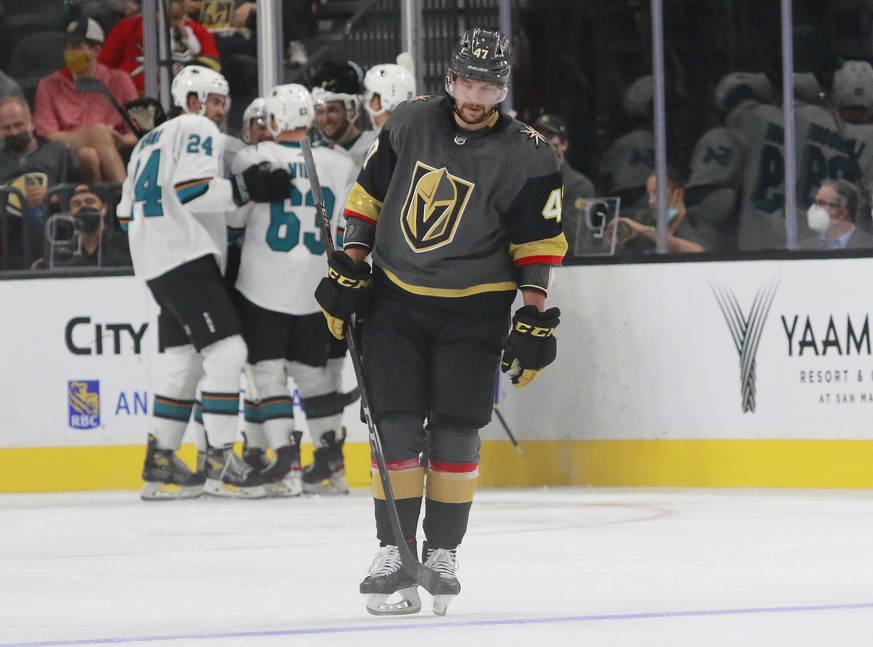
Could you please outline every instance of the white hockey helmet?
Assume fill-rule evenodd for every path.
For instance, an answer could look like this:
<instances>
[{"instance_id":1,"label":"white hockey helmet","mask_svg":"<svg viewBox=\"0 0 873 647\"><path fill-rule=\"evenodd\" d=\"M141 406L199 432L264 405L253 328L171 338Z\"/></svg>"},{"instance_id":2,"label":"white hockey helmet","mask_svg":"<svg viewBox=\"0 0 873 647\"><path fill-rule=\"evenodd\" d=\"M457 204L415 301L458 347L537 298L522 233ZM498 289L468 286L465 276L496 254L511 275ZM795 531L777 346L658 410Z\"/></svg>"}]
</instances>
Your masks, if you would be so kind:
<instances>
[{"instance_id":1,"label":"white hockey helmet","mask_svg":"<svg viewBox=\"0 0 873 647\"><path fill-rule=\"evenodd\" d=\"M868 109L873 108L873 68L867 61L851 60L845 62L841 68L834 74L833 85L834 99L838 107L858 107Z\"/></svg>"},{"instance_id":2,"label":"white hockey helmet","mask_svg":"<svg viewBox=\"0 0 873 647\"><path fill-rule=\"evenodd\" d=\"M267 124L265 107L266 101L263 97L257 97L250 103L243 113L242 120L242 139L247 144L251 144L251 122L255 119L259 119L263 121L265 125Z\"/></svg>"},{"instance_id":3,"label":"white hockey helmet","mask_svg":"<svg viewBox=\"0 0 873 647\"><path fill-rule=\"evenodd\" d=\"M644 117L649 115L652 109L652 104L654 93L654 81L652 75L646 75L634 80L626 90L623 97L623 110L628 115Z\"/></svg>"},{"instance_id":4,"label":"white hockey helmet","mask_svg":"<svg viewBox=\"0 0 873 647\"><path fill-rule=\"evenodd\" d=\"M752 98L763 103L771 103L773 96L773 90L771 82L764 73L733 72L724 76L717 85L715 93L715 103L718 109L723 112L729 112L741 99Z\"/></svg>"},{"instance_id":5,"label":"white hockey helmet","mask_svg":"<svg viewBox=\"0 0 873 647\"><path fill-rule=\"evenodd\" d=\"M367 71L364 78L364 105L371 117L380 115L384 113L393 111L401 102L411 99L415 94L415 80L407 69L399 65L393 64L381 64L374 66ZM378 112L371 111L369 104L374 95L379 95L382 107Z\"/></svg>"},{"instance_id":6,"label":"white hockey helmet","mask_svg":"<svg viewBox=\"0 0 873 647\"><path fill-rule=\"evenodd\" d=\"M288 84L274 87L265 101L266 121L268 129L275 138L280 132L310 127L313 121L315 113L313 101L309 91L304 86L297 84Z\"/></svg>"},{"instance_id":7,"label":"white hockey helmet","mask_svg":"<svg viewBox=\"0 0 873 647\"><path fill-rule=\"evenodd\" d=\"M229 93L229 86L224 76L208 68L200 66L186 66L179 71L172 81L171 92L174 104L185 112L188 112L187 103L188 96L192 93L196 94L200 104L199 115L204 114L206 101L210 93L228 97Z\"/></svg>"}]
</instances>

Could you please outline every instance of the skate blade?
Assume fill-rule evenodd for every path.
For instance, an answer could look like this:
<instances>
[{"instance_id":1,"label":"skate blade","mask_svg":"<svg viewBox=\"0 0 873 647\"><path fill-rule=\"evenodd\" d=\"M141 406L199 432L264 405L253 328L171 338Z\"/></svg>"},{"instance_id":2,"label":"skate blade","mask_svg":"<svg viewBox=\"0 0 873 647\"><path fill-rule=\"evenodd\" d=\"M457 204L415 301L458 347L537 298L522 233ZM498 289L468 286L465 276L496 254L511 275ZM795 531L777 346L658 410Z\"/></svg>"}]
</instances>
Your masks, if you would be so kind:
<instances>
[{"instance_id":1,"label":"skate blade","mask_svg":"<svg viewBox=\"0 0 873 647\"><path fill-rule=\"evenodd\" d=\"M433 606L432 610L435 615L442 616L446 615L449 604L456 595L433 595Z\"/></svg>"},{"instance_id":2,"label":"skate blade","mask_svg":"<svg viewBox=\"0 0 873 647\"><path fill-rule=\"evenodd\" d=\"M417 586L413 586L398 591L394 594L369 594L365 595L365 604L368 612L373 615L380 616L403 615L414 614L421 611L422 605ZM393 595L400 595L400 600L388 603L388 599Z\"/></svg>"},{"instance_id":3,"label":"skate blade","mask_svg":"<svg viewBox=\"0 0 873 647\"><path fill-rule=\"evenodd\" d=\"M303 492L302 484L298 479L292 480L286 479L272 483L266 483L264 486L267 496L273 498L286 498L300 496Z\"/></svg>"},{"instance_id":4,"label":"skate blade","mask_svg":"<svg viewBox=\"0 0 873 647\"><path fill-rule=\"evenodd\" d=\"M303 492L307 494L318 494L332 496L349 495L349 489L343 478L335 481L327 480L317 483L303 483Z\"/></svg>"},{"instance_id":5,"label":"skate blade","mask_svg":"<svg viewBox=\"0 0 873 647\"><path fill-rule=\"evenodd\" d=\"M140 494L140 498L147 501L192 499L200 497L204 491L204 486L200 485L192 486L183 486L179 485L154 482L145 482Z\"/></svg>"},{"instance_id":6,"label":"skate blade","mask_svg":"<svg viewBox=\"0 0 873 647\"><path fill-rule=\"evenodd\" d=\"M229 498L254 499L265 498L267 495L266 488L262 485L250 487L241 487L228 484L218 480L207 480L203 488L203 493L211 496Z\"/></svg>"}]
</instances>

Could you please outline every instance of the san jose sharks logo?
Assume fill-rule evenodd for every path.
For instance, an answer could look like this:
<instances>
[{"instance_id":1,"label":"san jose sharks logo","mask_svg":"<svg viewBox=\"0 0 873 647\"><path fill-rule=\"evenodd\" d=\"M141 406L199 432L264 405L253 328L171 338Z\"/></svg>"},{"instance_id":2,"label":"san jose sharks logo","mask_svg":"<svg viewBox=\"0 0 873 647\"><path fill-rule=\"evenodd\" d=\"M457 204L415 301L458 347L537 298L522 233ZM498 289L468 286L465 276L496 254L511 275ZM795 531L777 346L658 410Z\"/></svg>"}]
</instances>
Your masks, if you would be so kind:
<instances>
[{"instance_id":1,"label":"san jose sharks logo","mask_svg":"<svg viewBox=\"0 0 873 647\"><path fill-rule=\"evenodd\" d=\"M401 220L402 229L407 242L415 252L423 252L438 248L451 242L456 232L474 186L472 183L452 175L444 168L436 169L418 161L413 173Z\"/></svg>"}]
</instances>

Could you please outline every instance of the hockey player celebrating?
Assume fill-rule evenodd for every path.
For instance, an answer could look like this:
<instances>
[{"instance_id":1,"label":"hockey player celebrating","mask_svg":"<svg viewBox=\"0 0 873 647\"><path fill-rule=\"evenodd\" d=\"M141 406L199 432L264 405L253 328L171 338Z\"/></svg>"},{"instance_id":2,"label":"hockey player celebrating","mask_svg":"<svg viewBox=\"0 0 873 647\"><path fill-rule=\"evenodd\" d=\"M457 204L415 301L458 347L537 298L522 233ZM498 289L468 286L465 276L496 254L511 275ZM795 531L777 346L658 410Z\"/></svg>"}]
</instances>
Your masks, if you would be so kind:
<instances>
[{"instance_id":1,"label":"hockey player celebrating","mask_svg":"<svg viewBox=\"0 0 873 647\"><path fill-rule=\"evenodd\" d=\"M186 67L174 78L171 89L174 102L183 112L147 134L133 150L117 213L128 232L135 274L145 281L160 308L158 323L159 339L167 364L166 376L156 391L143 473L142 499L188 498L200 495L205 488L216 495L226 490L264 496L262 477L233 452L238 410L240 375L247 353L237 316L222 277L227 238L225 212L249 201L268 202L287 197L291 178L286 170L270 170L253 165L228 180L223 178L224 139L213 121L227 110L228 84L222 75L203 67ZM201 377L203 419L209 444L207 476L192 473L176 454L193 408L197 384Z\"/></svg>"},{"instance_id":2,"label":"hockey player celebrating","mask_svg":"<svg viewBox=\"0 0 873 647\"><path fill-rule=\"evenodd\" d=\"M248 145L253 145L265 141L272 141L273 137L267 126L265 108L266 100L262 97L256 97L247 107L243 113L242 120L241 136L244 143Z\"/></svg>"},{"instance_id":3,"label":"hockey player celebrating","mask_svg":"<svg viewBox=\"0 0 873 647\"><path fill-rule=\"evenodd\" d=\"M402 102L412 99L415 95L415 80L407 69L397 64L380 64L370 68L364 76L364 87L363 102L374 128L378 132L387 120L393 110Z\"/></svg>"},{"instance_id":4,"label":"hockey player celebrating","mask_svg":"<svg viewBox=\"0 0 873 647\"><path fill-rule=\"evenodd\" d=\"M358 124L360 95L363 90L363 72L358 65L350 61L341 65L327 61L313 78L312 97L316 107L316 115L315 124L320 134L334 147L347 153L359 169L375 137L374 130L361 130Z\"/></svg>"},{"instance_id":5,"label":"hockey player celebrating","mask_svg":"<svg viewBox=\"0 0 873 647\"><path fill-rule=\"evenodd\" d=\"M236 156L233 172L267 162L273 167L290 169L293 184L282 198L269 204L248 204L231 216L229 226L246 230L236 288L239 293L238 306L259 402L247 397L245 417L246 459L250 464L266 440L277 456L273 462L261 466L270 496L295 496L303 491L299 444L300 432L294 432L293 401L286 382L290 375L300 391L313 444L318 448L335 446L346 399L337 391L335 382L326 367L331 338L313 293L324 272L325 248L300 144L311 126L315 111L309 91L299 84L276 86L265 100L265 121L275 140L246 148ZM350 158L324 145L313 150L334 235L354 175ZM341 451L335 475L345 489Z\"/></svg>"},{"instance_id":6,"label":"hockey player celebrating","mask_svg":"<svg viewBox=\"0 0 873 647\"><path fill-rule=\"evenodd\" d=\"M465 536L478 474L480 442L478 431L490 421L498 363L517 387L527 386L555 357L559 309L544 307L553 267L560 264L568 247L561 229L561 176L556 152L535 130L497 110L507 94L510 71L509 39L500 32L477 29L467 31L453 50L446 78L447 97L420 97L397 107L382 129L347 200L344 250L332 254L328 277L323 278L315 294L335 337L343 336L343 323L366 306L366 317L360 324L364 376L400 520L402 536L394 536L380 478L373 478L376 530L380 548L360 589L369 612L376 614L415 613L421 608L416 581L403 569L398 541L415 551L417 528L425 489L422 557L425 565L439 574L442 593L434 596L433 611L440 616L461 588L456 576L456 550ZM516 312L507 338L510 309L520 289L524 305ZM372 253L373 273L364 259ZM427 455L426 468L419 455Z\"/></svg>"}]
</instances>

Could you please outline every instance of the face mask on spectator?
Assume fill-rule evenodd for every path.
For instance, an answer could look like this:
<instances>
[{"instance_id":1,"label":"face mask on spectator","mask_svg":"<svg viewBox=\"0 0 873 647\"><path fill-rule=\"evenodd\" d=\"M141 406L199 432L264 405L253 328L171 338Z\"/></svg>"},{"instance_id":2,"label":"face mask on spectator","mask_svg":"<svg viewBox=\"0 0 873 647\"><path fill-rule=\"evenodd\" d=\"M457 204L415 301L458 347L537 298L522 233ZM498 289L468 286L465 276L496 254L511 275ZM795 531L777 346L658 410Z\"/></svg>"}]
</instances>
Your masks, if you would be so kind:
<instances>
[{"instance_id":1,"label":"face mask on spectator","mask_svg":"<svg viewBox=\"0 0 873 647\"><path fill-rule=\"evenodd\" d=\"M78 220L80 230L84 233L93 233L99 226L102 216L99 210L89 207L84 207L74 214Z\"/></svg>"},{"instance_id":2,"label":"face mask on spectator","mask_svg":"<svg viewBox=\"0 0 873 647\"><path fill-rule=\"evenodd\" d=\"M89 71L91 64L91 58L90 49L78 47L76 48L68 48L64 50L64 57L66 65L72 75L77 76L83 75Z\"/></svg>"},{"instance_id":3,"label":"face mask on spectator","mask_svg":"<svg viewBox=\"0 0 873 647\"><path fill-rule=\"evenodd\" d=\"M19 154L25 151L30 143L31 139L31 133L25 130L15 134L8 135L3 138L5 149L13 154Z\"/></svg>"},{"instance_id":4,"label":"face mask on spectator","mask_svg":"<svg viewBox=\"0 0 873 647\"><path fill-rule=\"evenodd\" d=\"M823 207L814 204L807 210L807 222L810 229L818 233L823 234L829 227L831 219L828 213Z\"/></svg>"}]
</instances>

